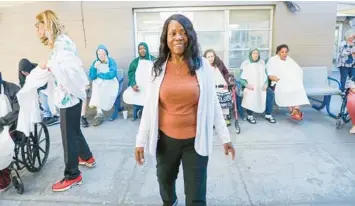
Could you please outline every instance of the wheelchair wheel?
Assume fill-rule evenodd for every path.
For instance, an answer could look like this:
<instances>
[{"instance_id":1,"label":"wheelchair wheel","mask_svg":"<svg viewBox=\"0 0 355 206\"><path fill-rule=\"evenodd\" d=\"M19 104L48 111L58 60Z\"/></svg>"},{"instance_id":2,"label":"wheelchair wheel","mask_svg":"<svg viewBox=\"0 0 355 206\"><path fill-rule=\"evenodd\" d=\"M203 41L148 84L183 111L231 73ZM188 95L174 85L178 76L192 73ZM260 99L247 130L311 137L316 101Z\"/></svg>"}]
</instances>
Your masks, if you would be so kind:
<instances>
[{"instance_id":1,"label":"wheelchair wheel","mask_svg":"<svg viewBox=\"0 0 355 206\"><path fill-rule=\"evenodd\" d=\"M24 192L24 185L17 171L13 171L13 173L11 175L11 181L18 194L23 194Z\"/></svg>"},{"instance_id":2,"label":"wheelchair wheel","mask_svg":"<svg viewBox=\"0 0 355 206\"><path fill-rule=\"evenodd\" d=\"M32 172L36 172L40 171L46 162L47 160L50 148L50 140L48 130L46 126L42 123L36 123L34 126L34 132L31 132L30 136L28 138L26 143L21 149L22 156L24 164L24 165L28 171Z\"/></svg>"},{"instance_id":3,"label":"wheelchair wheel","mask_svg":"<svg viewBox=\"0 0 355 206\"><path fill-rule=\"evenodd\" d=\"M240 134L241 131L238 121L235 121L234 125L236 130L236 133L239 134Z\"/></svg>"}]
</instances>

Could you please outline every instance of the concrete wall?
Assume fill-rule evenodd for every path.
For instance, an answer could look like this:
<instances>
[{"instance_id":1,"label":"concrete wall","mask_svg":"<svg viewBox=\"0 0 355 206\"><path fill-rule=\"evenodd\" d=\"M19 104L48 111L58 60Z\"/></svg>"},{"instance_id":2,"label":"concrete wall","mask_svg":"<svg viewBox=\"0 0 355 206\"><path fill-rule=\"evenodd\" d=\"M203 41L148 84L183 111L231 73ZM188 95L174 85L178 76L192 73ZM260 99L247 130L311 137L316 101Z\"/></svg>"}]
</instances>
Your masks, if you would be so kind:
<instances>
[{"instance_id":1,"label":"concrete wall","mask_svg":"<svg viewBox=\"0 0 355 206\"><path fill-rule=\"evenodd\" d=\"M278 45L285 43L290 46L290 56L298 62L302 66L315 66L320 65L329 67L328 68L331 72L334 44L334 34L336 26L336 15L337 11L336 2L297 2L301 9L300 13L294 14L287 11L285 5L280 3L277 4L275 9L273 42L274 48Z\"/></svg>"},{"instance_id":2,"label":"concrete wall","mask_svg":"<svg viewBox=\"0 0 355 206\"><path fill-rule=\"evenodd\" d=\"M282 2L189 2L144 2L48 2L26 3L0 9L0 70L8 80L17 82L18 61L25 57L33 61L39 61L46 60L49 55L48 49L41 45L35 34L35 18L36 14L46 9L52 9L59 15L69 34L75 42L79 50L79 54L87 69L95 56L95 50L98 44L105 44L108 48L111 56L116 59L120 67L127 68L134 55L134 35L133 8L143 8L196 6L261 5L275 5L274 19L273 48L277 45L283 43L289 44L291 51L290 55L302 66L325 65L331 67L333 47L333 40L336 18L336 2L298 2L302 11L296 14L291 14ZM86 42L84 38L84 29L85 27Z\"/></svg>"}]
</instances>

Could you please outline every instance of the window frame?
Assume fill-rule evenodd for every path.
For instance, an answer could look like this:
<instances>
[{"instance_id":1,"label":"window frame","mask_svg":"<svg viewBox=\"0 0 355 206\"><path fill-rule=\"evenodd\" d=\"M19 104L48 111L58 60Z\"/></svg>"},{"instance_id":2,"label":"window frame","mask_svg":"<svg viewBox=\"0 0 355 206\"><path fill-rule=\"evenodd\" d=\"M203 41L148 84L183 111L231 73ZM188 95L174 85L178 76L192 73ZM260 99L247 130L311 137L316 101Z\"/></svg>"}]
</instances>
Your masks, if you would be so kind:
<instances>
[{"instance_id":1,"label":"window frame","mask_svg":"<svg viewBox=\"0 0 355 206\"><path fill-rule=\"evenodd\" d=\"M237 67L229 67L229 55L230 51L242 51L249 50L249 48L233 49L229 49L229 31L269 31L269 42L268 48L258 48L263 51L268 50L269 52L269 57L271 57L272 53L273 32L274 26L274 9L275 9L274 5L257 6L222 6L200 7L180 7L172 8L174 7L168 8L134 8L133 11L134 24L135 54L138 54L138 47L137 49L138 41L137 14L142 13L174 12L179 13L187 12L210 11L224 11L225 24L224 25L224 30L218 30L219 31L224 32L224 55L223 60L226 66L227 64L230 71L231 70L240 69ZM237 11L239 10L268 10L270 13L269 21L270 23L270 27L266 28L240 29L230 28L229 19L231 11ZM159 30L141 30L138 32L162 32ZM212 31L212 30L195 30L198 32L208 31ZM217 31L217 30L213 30L213 31Z\"/></svg>"}]
</instances>

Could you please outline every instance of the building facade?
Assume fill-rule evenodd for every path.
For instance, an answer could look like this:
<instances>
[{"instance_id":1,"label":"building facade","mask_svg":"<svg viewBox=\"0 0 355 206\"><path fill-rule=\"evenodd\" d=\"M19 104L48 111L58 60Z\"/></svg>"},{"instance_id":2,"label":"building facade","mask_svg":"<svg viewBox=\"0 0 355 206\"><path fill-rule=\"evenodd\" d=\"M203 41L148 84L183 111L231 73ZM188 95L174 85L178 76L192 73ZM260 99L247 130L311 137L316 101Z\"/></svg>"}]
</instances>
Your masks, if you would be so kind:
<instances>
[{"instance_id":1,"label":"building facade","mask_svg":"<svg viewBox=\"0 0 355 206\"><path fill-rule=\"evenodd\" d=\"M236 1L222 2L204 1L148 2L18 2L14 4L10 3L0 7L0 70L5 78L11 81L17 82L18 61L22 58L27 58L35 62L46 60L50 52L40 44L35 32L35 15L46 9L51 9L58 14L69 35L76 43L86 69L88 69L95 56L96 47L100 44L106 45L111 55L126 72L130 62L137 54L136 46L140 41L144 41L148 44L153 55L157 55L161 30L164 22L171 14L180 13L188 16L193 23L197 33L202 52L210 48L214 49L230 70L237 70L243 60L247 58L248 53L251 48L259 48L264 59L274 55L276 46L284 43L290 45L290 55L302 66L327 66L331 72L334 43L334 32L336 27L337 9L337 2L294 2L300 6L300 11L296 13L291 13L283 2L248 2Z\"/></svg>"}]
</instances>

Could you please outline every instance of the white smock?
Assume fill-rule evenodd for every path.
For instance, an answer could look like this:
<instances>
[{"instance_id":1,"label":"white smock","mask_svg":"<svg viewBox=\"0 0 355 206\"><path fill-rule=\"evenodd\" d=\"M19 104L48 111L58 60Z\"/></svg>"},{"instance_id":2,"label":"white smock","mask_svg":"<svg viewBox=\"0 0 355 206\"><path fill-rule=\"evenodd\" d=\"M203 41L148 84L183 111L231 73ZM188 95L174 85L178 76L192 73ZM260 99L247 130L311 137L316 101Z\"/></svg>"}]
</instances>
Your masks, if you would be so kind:
<instances>
[{"instance_id":1,"label":"white smock","mask_svg":"<svg viewBox=\"0 0 355 206\"><path fill-rule=\"evenodd\" d=\"M53 75L50 71L46 69L42 69L38 66L32 70L26 78L25 84L17 94L17 98L20 106L19 114L17 124L17 130L24 133L27 136L29 136L30 132L34 132L34 124L42 121L37 89L47 84L47 89L48 105L52 114L56 115L57 112L55 104L55 94L56 96L55 87L55 80Z\"/></svg>"},{"instance_id":2,"label":"white smock","mask_svg":"<svg viewBox=\"0 0 355 206\"><path fill-rule=\"evenodd\" d=\"M153 66L153 61L142 59L140 59L136 70L135 75L136 83L139 88L139 92L135 92L132 87L128 87L123 94L123 100L126 104L130 104L144 106L147 90Z\"/></svg>"},{"instance_id":3,"label":"white smock","mask_svg":"<svg viewBox=\"0 0 355 206\"><path fill-rule=\"evenodd\" d=\"M4 126L3 130L0 134L0 170L4 169L8 167L12 161L14 152L15 145L11 137L9 132L10 126ZM2 93L0 95L0 118L5 116L12 111L10 103L8 98L4 93L4 88L2 84L1 85L1 89Z\"/></svg>"},{"instance_id":4,"label":"white smock","mask_svg":"<svg viewBox=\"0 0 355 206\"><path fill-rule=\"evenodd\" d=\"M268 60L267 67L267 71L268 75L275 76L280 79L276 84L275 91L275 101L278 106L283 107L288 107L305 105L309 105L309 101L304 88L303 81L303 70L292 58L288 56L285 60L281 60L279 56L275 55Z\"/></svg>"},{"instance_id":5,"label":"white smock","mask_svg":"<svg viewBox=\"0 0 355 206\"><path fill-rule=\"evenodd\" d=\"M263 87L264 87L268 77L267 77L265 69L265 65L264 61L260 60L258 62L252 63L248 60L245 60L241 66L242 73L240 78L246 80L248 84L252 85L254 88L254 90L250 90L246 88L244 89L243 94L242 107L257 113L262 113L265 111L266 103L266 91L263 91Z\"/></svg>"},{"instance_id":6,"label":"white smock","mask_svg":"<svg viewBox=\"0 0 355 206\"><path fill-rule=\"evenodd\" d=\"M92 83L92 93L89 106L92 108L92 107L96 107L106 111L109 111L113 106L118 94L119 86L117 79L118 78L114 78L109 80L102 79L100 78L96 78ZM109 72L109 68L108 64L100 64L100 65L97 69L99 74L100 73L105 73Z\"/></svg>"}]
</instances>

